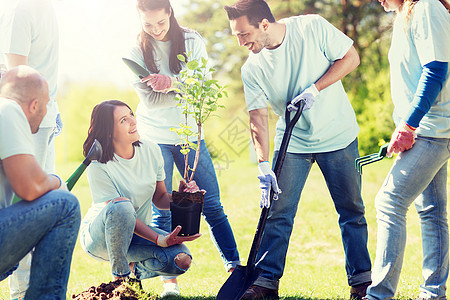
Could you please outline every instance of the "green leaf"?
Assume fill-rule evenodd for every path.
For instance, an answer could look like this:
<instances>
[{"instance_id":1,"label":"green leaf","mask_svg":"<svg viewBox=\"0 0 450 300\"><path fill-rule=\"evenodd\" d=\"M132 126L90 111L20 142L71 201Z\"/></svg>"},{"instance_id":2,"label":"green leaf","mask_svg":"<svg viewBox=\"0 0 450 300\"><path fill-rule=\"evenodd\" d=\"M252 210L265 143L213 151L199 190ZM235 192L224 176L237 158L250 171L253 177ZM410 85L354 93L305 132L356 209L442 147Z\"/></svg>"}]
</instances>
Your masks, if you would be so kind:
<instances>
[{"instance_id":1,"label":"green leaf","mask_svg":"<svg viewBox=\"0 0 450 300\"><path fill-rule=\"evenodd\" d=\"M186 64L187 68L191 70L195 70L199 65L199 64L196 60L192 60L194 61L191 61Z\"/></svg>"},{"instance_id":2,"label":"green leaf","mask_svg":"<svg viewBox=\"0 0 450 300\"><path fill-rule=\"evenodd\" d=\"M180 61L185 62L186 62L185 57L184 55L180 54L178 54L177 57Z\"/></svg>"}]
</instances>

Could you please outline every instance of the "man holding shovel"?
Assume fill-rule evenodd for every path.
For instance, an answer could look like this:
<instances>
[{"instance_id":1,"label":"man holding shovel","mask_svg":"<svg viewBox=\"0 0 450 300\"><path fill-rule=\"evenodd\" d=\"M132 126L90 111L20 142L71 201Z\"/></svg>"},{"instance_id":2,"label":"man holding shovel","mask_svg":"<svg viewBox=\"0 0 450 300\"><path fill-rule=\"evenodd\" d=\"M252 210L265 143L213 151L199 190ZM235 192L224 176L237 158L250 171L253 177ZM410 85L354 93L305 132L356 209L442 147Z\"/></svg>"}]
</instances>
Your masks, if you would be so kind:
<instances>
[{"instance_id":1,"label":"man holding shovel","mask_svg":"<svg viewBox=\"0 0 450 300\"><path fill-rule=\"evenodd\" d=\"M31 266L30 282L25 297L29 299L65 299L72 255L80 224L81 217L79 203L75 196L68 192L65 183L58 176L44 173L34 156L32 134L38 132L40 124L47 112L47 104L49 100L48 85L44 78L32 68L27 66L20 66L10 70L1 78L0 85L0 247L0 280L6 279L16 268L19 262L31 249L35 248ZM24 200L12 205L14 193Z\"/></svg>"},{"instance_id":2,"label":"man holding shovel","mask_svg":"<svg viewBox=\"0 0 450 300\"><path fill-rule=\"evenodd\" d=\"M242 299L278 299L279 281L283 274L287 250L300 196L312 164L317 162L327 183L338 214L345 254L348 282L351 287L351 299L362 299L371 280L371 263L367 247L367 225L364 216L364 206L361 195L361 179L354 167L354 160L359 156L356 136L359 131L354 112L340 80L359 65L359 57L350 39L318 15L297 16L276 21L264 0L240 0L233 5L225 7L233 34L237 37L239 45L247 47L251 52L241 71L252 136L259 164L262 207L270 205L270 188L274 190L274 201L270 210L257 257L257 266L263 270L252 286L245 293ZM305 102L303 114L293 130L280 175L277 179L269 164L268 101L279 118L276 129L274 162L279 154L280 143L285 129L284 115L287 104L289 110L296 110L296 105L301 99Z\"/></svg>"}]
</instances>

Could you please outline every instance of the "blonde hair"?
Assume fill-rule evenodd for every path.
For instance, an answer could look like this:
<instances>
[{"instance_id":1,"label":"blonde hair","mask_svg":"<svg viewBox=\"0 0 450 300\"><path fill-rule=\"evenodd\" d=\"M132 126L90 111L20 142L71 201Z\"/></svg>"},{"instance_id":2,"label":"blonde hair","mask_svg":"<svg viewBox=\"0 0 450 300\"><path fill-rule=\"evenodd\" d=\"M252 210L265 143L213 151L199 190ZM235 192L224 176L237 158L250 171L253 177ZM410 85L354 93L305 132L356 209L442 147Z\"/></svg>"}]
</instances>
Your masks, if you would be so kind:
<instances>
[{"instance_id":1,"label":"blonde hair","mask_svg":"<svg viewBox=\"0 0 450 300\"><path fill-rule=\"evenodd\" d=\"M421 0L404 0L399 10L399 14L401 12L404 17L404 20L406 24L409 21L411 14L415 4ZM439 0L449 13L450 13L450 4L449 4L448 0Z\"/></svg>"}]
</instances>

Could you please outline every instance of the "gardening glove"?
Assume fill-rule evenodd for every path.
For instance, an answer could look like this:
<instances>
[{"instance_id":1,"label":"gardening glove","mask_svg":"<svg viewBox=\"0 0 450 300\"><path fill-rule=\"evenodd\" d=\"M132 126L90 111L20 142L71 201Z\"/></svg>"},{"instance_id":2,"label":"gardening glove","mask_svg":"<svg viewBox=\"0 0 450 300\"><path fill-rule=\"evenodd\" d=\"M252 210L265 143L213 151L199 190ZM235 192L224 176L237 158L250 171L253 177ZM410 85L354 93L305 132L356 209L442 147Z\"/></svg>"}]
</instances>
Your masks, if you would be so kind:
<instances>
[{"instance_id":1,"label":"gardening glove","mask_svg":"<svg viewBox=\"0 0 450 300\"><path fill-rule=\"evenodd\" d=\"M388 147L386 156L391 158L393 153L398 153L406 151L412 148L413 144L415 143L415 139L416 135L415 132L415 128L411 127L405 122L401 122L397 127L391 137Z\"/></svg>"},{"instance_id":2,"label":"gardening glove","mask_svg":"<svg viewBox=\"0 0 450 300\"><path fill-rule=\"evenodd\" d=\"M54 176L59 179L60 183L60 184L58 189L62 190L69 191L65 182L63 181L62 180L59 176L55 174L52 174L50 175Z\"/></svg>"},{"instance_id":3,"label":"gardening glove","mask_svg":"<svg viewBox=\"0 0 450 300\"><path fill-rule=\"evenodd\" d=\"M180 244L187 241L192 241L200 237L202 233L198 233L194 235L190 236L178 236L178 234L181 230L182 228L179 224L172 232L166 235L160 234L157 237L155 242L158 246L163 247L169 247L173 245Z\"/></svg>"},{"instance_id":4,"label":"gardening glove","mask_svg":"<svg viewBox=\"0 0 450 300\"><path fill-rule=\"evenodd\" d=\"M260 181L261 197L260 206L261 208L266 207L266 208L270 207L270 191L272 187L274 194L273 199L278 201L278 195L281 191L278 186L276 177L275 173L271 169L268 161L265 161L258 164L259 174L258 178Z\"/></svg>"},{"instance_id":5,"label":"gardening glove","mask_svg":"<svg viewBox=\"0 0 450 300\"><path fill-rule=\"evenodd\" d=\"M316 87L315 84L312 84L299 95L294 98L287 107L287 108L289 112L298 110L298 107L295 105L302 100L306 101L305 102L305 105L303 107L303 111L307 110L311 108L315 100L315 99L319 94L319 92Z\"/></svg>"},{"instance_id":6,"label":"gardening glove","mask_svg":"<svg viewBox=\"0 0 450 300\"><path fill-rule=\"evenodd\" d=\"M151 74L141 80L141 82L147 82L147 85L151 87L154 91L166 93L170 91L173 85L173 82L177 79L161 74Z\"/></svg>"},{"instance_id":7,"label":"gardening glove","mask_svg":"<svg viewBox=\"0 0 450 300\"><path fill-rule=\"evenodd\" d=\"M56 127L54 133L55 137L61 135L63 127L63 123L61 118L61 114L59 113L58 112L56 119Z\"/></svg>"},{"instance_id":8,"label":"gardening glove","mask_svg":"<svg viewBox=\"0 0 450 300\"><path fill-rule=\"evenodd\" d=\"M179 191L187 192L192 193L201 192L205 195L206 191L200 189L194 180L192 180L188 182L180 181L180 184Z\"/></svg>"}]
</instances>

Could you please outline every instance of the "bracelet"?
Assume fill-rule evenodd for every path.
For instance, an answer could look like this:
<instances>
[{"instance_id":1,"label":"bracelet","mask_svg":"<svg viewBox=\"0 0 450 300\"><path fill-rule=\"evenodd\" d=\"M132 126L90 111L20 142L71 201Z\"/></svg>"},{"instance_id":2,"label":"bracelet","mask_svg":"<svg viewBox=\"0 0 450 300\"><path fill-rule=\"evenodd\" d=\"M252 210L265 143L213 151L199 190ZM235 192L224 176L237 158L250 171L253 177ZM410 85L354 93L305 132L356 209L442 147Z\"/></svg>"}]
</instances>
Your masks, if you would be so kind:
<instances>
[{"instance_id":1,"label":"bracelet","mask_svg":"<svg viewBox=\"0 0 450 300\"><path fill-rule=\"evenodd\" d=\"M158 234L155 241L156 245L158 245L158 240L159 234Z\"/></svg>"},{"instance_id":2,"label":"bracelet","mask_svg":"<svg viewBox=\"0 0 450 300\"><path fill-rule=\"evenodd\" d=\"M414 131L417 129L411 126L405 122L405 125L410 129L413 131Z\"/></svg>"}]
</instances>

